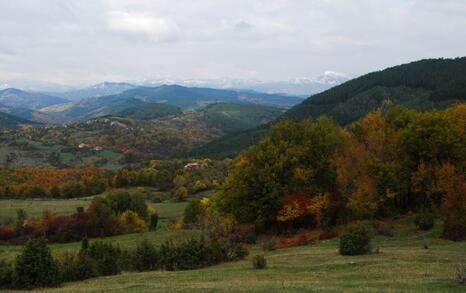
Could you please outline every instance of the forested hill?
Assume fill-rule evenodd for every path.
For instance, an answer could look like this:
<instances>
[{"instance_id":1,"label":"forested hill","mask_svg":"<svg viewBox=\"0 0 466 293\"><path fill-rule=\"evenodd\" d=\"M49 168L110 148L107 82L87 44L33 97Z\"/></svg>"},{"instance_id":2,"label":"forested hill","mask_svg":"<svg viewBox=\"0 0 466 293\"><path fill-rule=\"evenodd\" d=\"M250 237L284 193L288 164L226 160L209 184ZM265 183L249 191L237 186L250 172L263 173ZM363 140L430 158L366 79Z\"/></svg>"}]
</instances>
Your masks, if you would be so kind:
<instances>
[{"instance_id":1,"label":"forested hill","mask_svg":"<svg viewBox=\"0 0 466 293\"><path fill-rule=\"evenodd\" d=\"M3 128L16 128L26 124L36 124L38 123L34 122L15 116L2 112L0 112L0 129Z\"/></svg>"},{"instance_id":2,"label":"forested hill","mask_svg":"<svg viewBox=\"0 0 466 293\"><path fill-rule=\"evenodd\" d=\"M332 117L343 126L359 119L367 113L381 107L396 104L419 110L424 110L443 107L459 100L466 100L466 57L452 59L427 59L393 67L380 71L367 74L309 98L287 111L284 116L294 120L298 120L325 115Z\"/></svg>"},{"instance_id":3,"label":"forested hill","mask_svg":"<svg viewBox=\"0 0 466 293\"><path fill-rule=\"evenodd\" d=\"M372 111L379 109L385 110L394 104L418 110L428 110L438 108L443 108L456 102L466 100L466 57L452 59L427 59L393 67L380 71L374 72L349 81L326 91L312 96L284 113L282 117L294 120L303 120L309 118L314 118L325 115L335 119L339 124L344 126L356 121ZM259 128L229 135L215 140L193 150L188 155L193 156L205 156L217 158L238 154L242 150L255 143L267 132L265 125Z\"/></svg>"}]
</instances>

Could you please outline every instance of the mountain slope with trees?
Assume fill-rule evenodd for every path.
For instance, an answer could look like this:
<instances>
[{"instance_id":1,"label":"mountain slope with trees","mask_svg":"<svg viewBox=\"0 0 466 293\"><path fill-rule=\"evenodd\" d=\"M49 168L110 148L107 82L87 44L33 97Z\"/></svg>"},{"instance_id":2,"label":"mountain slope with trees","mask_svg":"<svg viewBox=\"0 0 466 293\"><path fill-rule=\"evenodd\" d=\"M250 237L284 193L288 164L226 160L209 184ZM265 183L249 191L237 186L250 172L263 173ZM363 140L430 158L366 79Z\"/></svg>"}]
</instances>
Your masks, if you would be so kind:
<instances>
[{"instance_id":1,"label":"mountain slope with trees","mask_svg":"<svg viewBox=\"0 0 466 293\"><path fill-rule=\"evenodd\" d=\"M436 109L442 109L457 102L466 100L466 57L452 59L428 59L401 65L368 74L349 81L324 92L312 96L285 112L282 118L298 121L325 115L333 119L342 126L347 126L358 120L371 111L378 110L384 112L394 104L421 111ZM257 142L267 131L262 127L256 130L249 130L245 133L240 133L215 140L191 151L189 155L219 158L225 155L237 155L239 151L248 147ZM235 141L235 144L225 143Z\"/></svg>"}]
</instances>

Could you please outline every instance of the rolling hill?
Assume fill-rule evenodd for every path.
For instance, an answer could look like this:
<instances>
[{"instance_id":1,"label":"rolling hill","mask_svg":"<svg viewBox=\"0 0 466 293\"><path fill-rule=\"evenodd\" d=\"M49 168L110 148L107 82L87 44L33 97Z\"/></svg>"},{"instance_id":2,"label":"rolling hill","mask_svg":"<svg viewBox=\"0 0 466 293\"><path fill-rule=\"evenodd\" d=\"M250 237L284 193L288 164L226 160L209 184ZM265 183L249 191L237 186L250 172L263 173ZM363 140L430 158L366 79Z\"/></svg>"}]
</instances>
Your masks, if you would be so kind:
<instances>
[{"instance_id":1,"label":"rolling hill","mask_svg":"<svg viewBox=\"0 0 466 293\"><path fill-rule=\"evenodd\" d=\"M197 109L213 103L224 102L233 103L256 104L261 104L282 107L290 107L303 100L298 97L282 95L257 93L250 91L244 91L224 90L205 88L192 88L175 85L164 85L157 87L139 87L125 91L119 94L92 98L84 99L75 102L61 111L48 111L47 113L52 117L55 122L66 122L86 118L96 117L118 112L127 108L140 107L144 102L159 103L163 103L185 109Z\"/></svg>"},{"instance_id":2,"label":"rolling hill","mask_svg":"<svg viewBox=\"0 0 466 293\"><path fill-rule=\"evenodd\" d=\"M135 119L140 120L150 120L170 115L175 115L182 114L181 109L175 106L163 103L157 103L141 102L141 105L129 107L119 111L110 114L110 116L116 116Z\"/></svg>"},{"instance_id":3,"label":"rolling hill","mask_svg":"<svg viewBox=\"0 0 466 293\"><path fill-rule=\"evenodd\" d=\"M61 104L69 102L68 100L59 97L47 95L45 94L28 92L13 88L8 88L10 89L0 90L0 103L7 107L12 108L21 108L25 109L36 110L53 105Z\"/></svg>"},{"instance_id":4,"label":"rolling hill","mask_svg":"<svg viewBox=\"0 0 466 293\"><path fill-rule=\"evenodd\" d=\"M369 112L379 109L385 110L392 105L399 105L418 110L426 110L438 108L444 108L453 103L466 100L466 57L452 59L430 59L422 60L385 69L381 71L370 73L337 86L324 92L314 95L290 109L281 117L297 121L305 119L314 118L324 115L334 118L340 125L347 126L359 119ZM217 158L227 155L232 156L237 154L241 150L255 143L267 132L263 125L257 129L231 135L212 141L189 152L187 156L205 156Z\"/></svg>"},{"instance_id":5,"label":"rolling hill","mask_svg":"<svg viewBox=\"0 0 466 293\"><path fill-rule=\"evenodd\" d=\"M127 90L134 88L138 86L127 83L121 82L104 82L84 88L67 91L59 93L52 93L55 95L71 100L76 100L93 97L97 97L118 94Z\"/></svg>"},{"instance_id":6,"label":"rolling hill","mask_svg":"<svg viewBox=\"0 0 466 293\"><path fill-rule=\"evenodd\" d=\"M7 114L9 113L0 112L0 128L17 128L23 125L30 125L37 124L36 122L30 121L13 115Z\"/></svg>"}]
</instances>

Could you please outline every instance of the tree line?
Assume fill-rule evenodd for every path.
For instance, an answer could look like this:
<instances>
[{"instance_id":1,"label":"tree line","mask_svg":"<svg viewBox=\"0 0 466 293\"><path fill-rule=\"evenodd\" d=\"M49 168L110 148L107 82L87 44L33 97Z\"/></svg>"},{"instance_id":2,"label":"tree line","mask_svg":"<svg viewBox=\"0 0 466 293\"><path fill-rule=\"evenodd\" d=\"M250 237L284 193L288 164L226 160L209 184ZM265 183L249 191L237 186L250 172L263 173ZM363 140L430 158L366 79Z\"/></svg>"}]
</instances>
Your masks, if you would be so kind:
<instances>
[{"instance_id":1,"label":"tree line","mask_svg":"<svg viewBox=\"0 0 466 293\"><path fill-rule=\"evenodd\" d=\"M234 167L214 197L214 203L221 212L232 215L238 222L251 223L263 227L275 227L306 224L312 226L328 227L358 219L375 219L415 211L430 210L444 220L443 237L458 240L466 238L466 196L465 189L466 143L466 104L459 104L442 111L418 112L395 106L383 115L379 112L370 113L347 129L339 127L335 122L326 117L301 122L281 121L274 125L267 136L256 145L245 151L234 160Z\"/></svg>"}]
</instances>

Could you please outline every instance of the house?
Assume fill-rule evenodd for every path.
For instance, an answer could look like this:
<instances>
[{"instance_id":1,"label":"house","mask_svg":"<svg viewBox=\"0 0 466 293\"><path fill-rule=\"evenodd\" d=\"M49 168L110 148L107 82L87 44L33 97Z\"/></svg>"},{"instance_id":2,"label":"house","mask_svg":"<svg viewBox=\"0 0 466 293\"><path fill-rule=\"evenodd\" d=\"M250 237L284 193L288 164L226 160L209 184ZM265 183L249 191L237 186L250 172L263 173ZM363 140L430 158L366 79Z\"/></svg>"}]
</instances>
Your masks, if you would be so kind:
<instances>
[{"instance_id":1,"label":"house","mask_svg":"<svg viewBox=\"0 0 466 293\"><path fill-rule=\"evenodd\" d=\"M209 165L208 164L207 162L197 163L199 162L192 162L190 163L189 163L184 166L184 170L195 170L205 168Z\"/></svg>"},{"instance_id":2,"label":"house","mask_svg":"<svg viewBox=\"0 0 466 293\"><path fill-rule=\"evenodd\" d=\"M195 170L201 168L201 164L195 162L193 163L189 163L184 166L184 170Z\"/></svg>"},{"instance_id":3,"label":"house","mask_svg":"<svg viewBox=\"0 0 466 293\"><path fill-rule=\"evenodd\" d=\"M94 151L101 151L104 149L100 146L96 146L95 148L94 146Z\"/></svg>"},{"instance_id":4,"label":"house","mask_svg":"<svg viewBox=\"0 0 466 293\"><path fill-rule=\"evenodd\" d=\"M80 143L78 146L79 149L80 147L80 149L89 147L90 146L84 143Z\"/></svg>"}]
</instances>

